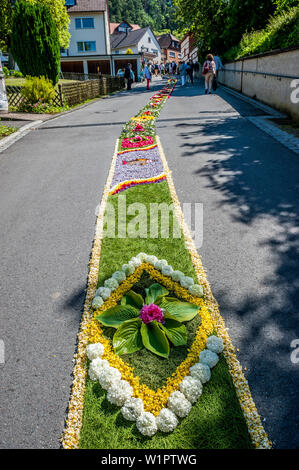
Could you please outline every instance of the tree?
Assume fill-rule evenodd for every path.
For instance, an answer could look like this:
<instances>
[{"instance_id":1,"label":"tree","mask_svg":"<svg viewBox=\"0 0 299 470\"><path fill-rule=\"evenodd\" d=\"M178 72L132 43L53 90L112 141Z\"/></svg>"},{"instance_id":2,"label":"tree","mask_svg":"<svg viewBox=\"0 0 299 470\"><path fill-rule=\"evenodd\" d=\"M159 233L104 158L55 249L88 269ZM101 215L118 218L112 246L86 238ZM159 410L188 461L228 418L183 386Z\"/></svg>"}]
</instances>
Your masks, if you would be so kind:
<instances>
[{"instance_id":1,"label":"tree","mask_svg":"<svg viewBox=\"0 0 299 470\"><path fill-rule=\"evenodd\" d=\"M49 9L45 4L37 3L31 3L25 0L18 0L15 5L13 16L11 42L11 51L23 75L36 76L44 76L52 81L54 85L58 82L60 66L60 52L58 34L57 29Z\"/></svg>"},{"instance_id":2,"label":"tree","mask_svg":"<svg viewBox=\"0 0 299 470\"><path fill-rule=\"evenodd\" d=\"M222 36L226 49L239 43L243 35L247 32L263 29L266 25L270 16L275 12L275 4L274 0L229 0L229 1L225 10L225 27Z\"/></svg>"},{"instance_id":3,"label":"tree","mask_svg":"<svg viewBox=\"0 0 299 470\"><path fill-rule=\"evenodd\" d=\"M110 18L112 22L120 22L125 19L129 22L138 24L142 27L149 26L153 29L160 30L167 28L173 30L177 28L177 25L174 16L175 8L172 0L110 0L109 3Z\"/></svg>"},{"instance_id":4,"label":"tree","mask_svg":"<svg viewBox=\"0 0 299 470\"><path fill-rule=\"evenodd\" d=\"M283 11L287 10L293 7L298 6L298 0L275 0L276 9L275 14L279 14Z\"/></svg>"},{"instance_id":5,"label":"tree","mask_svg":"<svg viewBox=\"0 0 299 470\"><path fill-rule=\"evenodd\" d=\"M68 30L69 25L70 21L65 4L65 0L26 0L30 3L37 3L46 5L49 9L57 28L59 41L60 46L66 49L69 47L70 39L70 34Z\"/></svg>"},{"instance_id":6,"label":"tree","mask_svg":"<svg viewBox=\"0 0 299 470\"><path fill-rule=\"evenodd\" d=\"M0 10L1 14L0 29L0 50L4 51L6 52L8 48L9 44L9 40L11 32L12 22L12 1L10 0L0 0Z\"/></svg>"},{"instance_id":7,"label":"tree","mask_svg":"<svg viewBox=\"0 0 299 470\"><path fill-rule=\"evenodd\" d=\"M224 13L226 5L225 0L174 0L174 3L177 9L176 12L176 17L181 31L191 31L198 42L199 50L199 55L202 60L208 51L209 52L218 50L220 53L224 47L221 36L223 32L225 23L225 17Z\"/></svg>"}]
</instances>

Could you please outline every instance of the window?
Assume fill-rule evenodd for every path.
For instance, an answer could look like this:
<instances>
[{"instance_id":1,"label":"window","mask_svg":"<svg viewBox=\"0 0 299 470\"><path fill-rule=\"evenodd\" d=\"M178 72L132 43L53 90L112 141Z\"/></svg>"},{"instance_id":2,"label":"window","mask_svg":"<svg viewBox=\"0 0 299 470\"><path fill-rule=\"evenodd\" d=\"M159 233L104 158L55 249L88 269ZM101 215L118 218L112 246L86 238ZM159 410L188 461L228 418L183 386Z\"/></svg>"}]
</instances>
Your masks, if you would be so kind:
<instances>
[{"instance_id":1,"label":"window","mask_svg":"<svg viewBox=\"0 0 299 470\"><path fill-rule=\"evenodd\" d=\"M151 43L151 39L152 38L148 37L148 43Z\"/></svg>"},{"instance_id":2,"label":"window","mask_svg":"<svg viewBox=\"0 0 299 470\"><path fill-rule=\"evenodd\" d=\"M75 0L65 0L65 5L68 6L74 6L75 4Z\"/></svg>"},{"instance_id":3,"label":"window","mask_svg":"<svg viewBox=\"0 0 299 470\"><path fill-rule=\"evenodd\" d=\"M75 25L76 29L93 29L94 27L94 18L75 18Z\"/></svg>"},{"instance_id":4,"label":"window","mask_svg":"<svg viewBox=\"0 0 299 470\"><path fill-rule=\"evenodd\" d=\"M169 55L170 57L175 58L176 56L175 52L171 52L170 50Z\"/></svg>"},{"instance_id":5,"label":"window","mask_svg":"<svg viewBox=\"0 0 299 470\"><path fill-rule=\"evenodd\" d=\"M60 52L61 56L69 56L69 49L67 49L60 47Z\"/></svg>"},{"instance_id":6,"label":"window","mask_svg":"<svg viewBox=\"0 0 299 470\"><path fill-rule=\"evenodd\" d=\"M77 42L78 53L79 52L95 52L96 50L96 42L94 41L87 41L83 42Z\"/></svg>"},{"instance_id":7,"label":"window","mask_svg":"<svg viewBox=\"0 0 299 470\"><path fill-rule=\"evenodd\" d=\"M152 53L156 55L158 55L158 50L156 49L152 49Z\"/></svg>"}]
</instances>

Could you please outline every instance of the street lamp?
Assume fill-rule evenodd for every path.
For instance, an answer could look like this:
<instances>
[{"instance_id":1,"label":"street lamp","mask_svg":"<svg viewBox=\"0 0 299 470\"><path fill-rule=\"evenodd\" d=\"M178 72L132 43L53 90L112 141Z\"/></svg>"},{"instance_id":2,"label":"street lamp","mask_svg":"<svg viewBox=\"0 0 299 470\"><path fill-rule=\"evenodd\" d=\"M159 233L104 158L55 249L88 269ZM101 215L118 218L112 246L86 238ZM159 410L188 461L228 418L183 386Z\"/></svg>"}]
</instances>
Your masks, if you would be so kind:
<instances>
[{"instance_id":1,"label":"street lamp","mask_svg":"<svg viewBox=\"0 0 299 470\"><path fill-rule=\"evenodd\" d=\"M8 111L8 102L7 97L5 84L4 75L2 67L1 54L2 56L1 50L0 53L0 113L2 112L7 113Z\"/></svg>"}]
</instances>

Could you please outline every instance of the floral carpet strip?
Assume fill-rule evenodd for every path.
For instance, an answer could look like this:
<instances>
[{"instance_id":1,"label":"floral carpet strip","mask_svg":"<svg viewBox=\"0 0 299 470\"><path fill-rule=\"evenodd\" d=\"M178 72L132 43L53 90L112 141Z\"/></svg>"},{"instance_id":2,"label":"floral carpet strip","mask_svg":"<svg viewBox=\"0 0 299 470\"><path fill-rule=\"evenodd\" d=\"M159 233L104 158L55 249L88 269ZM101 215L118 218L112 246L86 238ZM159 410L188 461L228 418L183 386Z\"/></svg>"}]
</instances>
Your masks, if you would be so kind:
<instances>
[{"instance_id":1,"label":"floral carpet strip","mask_svg":"<svg viewBox=\"0 0 299 470\"><path fill-rule=\"evenodd\" d=\"M75 357L74 379L65 431L62 440L64 448L78 448L84 403L84 396L88 365L90 378L99 381L102 387L107 390L107 399L116 406L120 406L122 415L129 421L135 421L139 433L152 437L157 431L171 433L179 423L179 419L187 415L192 405L201 396L203 384L210 379L211 370L218 362L218 355L223 350L254 446L258 448L270 448L271 444L264 430L246 381L214 298L199 256L184 220L164 153L158 137L155 136L158 146L159 161L163 164L163 174L167 180L176 215L186 242L198 280L198 284L178 271L173 271L166 260L159 260L149 254L139 253L97 289L97 284L104 218L105 205L109 194L115 194L122 190L122 184L137 182L141 174L135 172L136 164L139 169L145 167L144 158L153 159L147 156L148 150L134 149L138 154L132 156L132 152L125 152L121 146L124 139L143 132L148 136L154 133L152 123L156 118L163 102L172 94L173 83L153 96L148 105L125 126L113 158L98 217L82 323L78 339L78 351ZM166 385L155 391L140 382L129 364L124 362L113 350L110 342L103 334L102 328L96 317L115 307L140 278L144 270L149 273L150 277L168 289L174 291L176 296L198 306L201 323L193 343L186 358L166 381ZM133 168L131 181L129 174L121 171L128 166Z\"/></svg>"}]
</instances>

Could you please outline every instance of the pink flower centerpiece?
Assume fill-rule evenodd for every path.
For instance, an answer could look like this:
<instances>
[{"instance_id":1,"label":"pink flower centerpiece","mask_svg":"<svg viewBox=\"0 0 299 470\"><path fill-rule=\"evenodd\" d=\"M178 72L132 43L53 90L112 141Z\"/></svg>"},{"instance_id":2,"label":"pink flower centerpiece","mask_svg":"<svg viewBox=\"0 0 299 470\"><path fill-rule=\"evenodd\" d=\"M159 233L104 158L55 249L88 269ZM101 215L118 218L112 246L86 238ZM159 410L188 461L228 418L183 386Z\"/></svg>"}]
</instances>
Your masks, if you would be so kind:
<instances>
[{"instance_id":1,"label":"pink flower centerpiece","mask_svg":"<svg viewBox=\"0 0 299 470\"><path fill-rule=\"evenodd\" d=\"M139 148L151 145L155 142L152 136L143 136L137 135L134 137L122 139L122 148Z\"/></svg>"},{"instance_id":2,"label":"pink flower centerpiece","mask_svg":"<svg viewBox=\"0 0 299 470\"><path fill-rule=\"evenodd\" d=\"M145 131L144 127L140 124L137 124L133 131L136 132L141 132Z\"/></svg>"},{"instance_id":3,"label":"pink flower centerpiece","mask_svg":"<svg viewBox=\"0 0 299 470\"><path fill-rule=\"evenodd\" d=\"M160 323L164 323L164 315L162 309L158 307L158 306L154 304L149 304L151 305L144 305L140 311L140 315L139 316L141 319L143 323L147 324L155 320Z\"/></svg>"}]
</instances>

